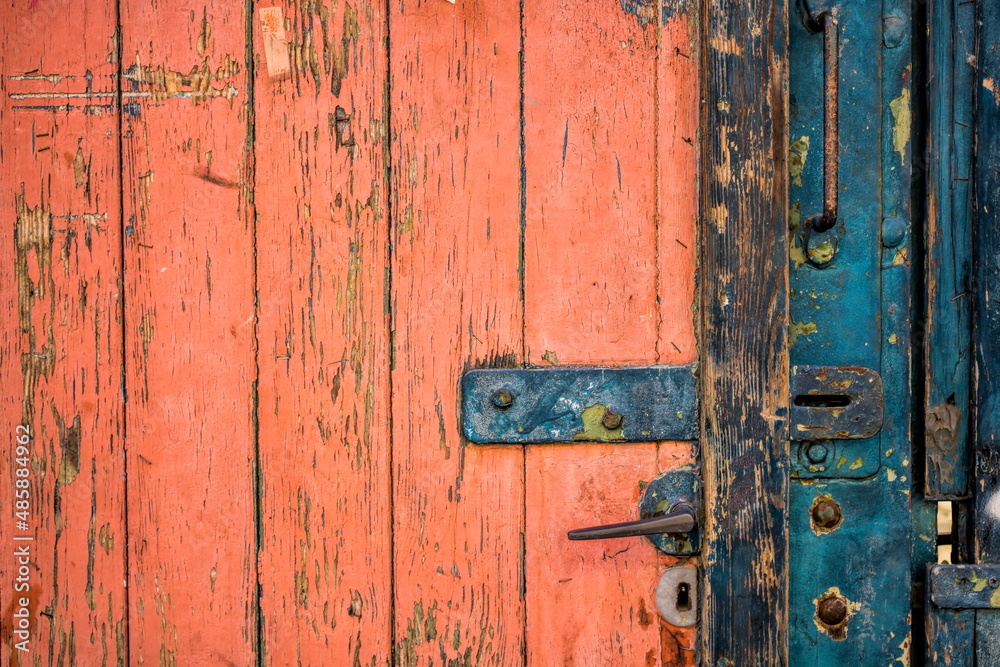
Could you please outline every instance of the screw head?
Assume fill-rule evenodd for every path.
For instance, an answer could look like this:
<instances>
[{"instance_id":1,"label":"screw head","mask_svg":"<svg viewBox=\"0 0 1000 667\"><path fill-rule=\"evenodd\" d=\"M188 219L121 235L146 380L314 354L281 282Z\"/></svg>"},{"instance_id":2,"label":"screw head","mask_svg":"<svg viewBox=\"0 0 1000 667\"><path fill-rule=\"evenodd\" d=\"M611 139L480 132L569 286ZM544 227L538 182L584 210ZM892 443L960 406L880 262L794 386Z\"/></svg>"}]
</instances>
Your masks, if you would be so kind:
<instances>
[{"instance_id":1,"label":"screw head","mask_svg":"<svg viewBox=\"0 0 1000 667\"><path fill-rule=\"evenodd\" d=\"M894 217L884 218L882 225L882 242L884 247L889 248L894 248L900 245L905 236L906 230L906 225L898 218Z\"/></svg>"},{"instance_id":2,"label":"screw head","mask_svg":"<svg viewBox=\"0 0 1000 667\"><path fill-rule=\"evenodd\" d=\"M602 418L602 425L609 430L614 430L621 427L624 417L620 414L608 408Z\"/></svg>"},{"instance_id":3,"label":"screw head","mask_svg":"<svg viewBox=\"0 0 1000 667\"><path fill-rule=\"evenodd\" d=\"M512 406L514 399L514 393L507 389L502 389L493 394L492 401L494 406L501 410L505 410Z\"/></svg>"},{"instance_id":4,"label":"screw head","mask_svg":"<svg viewBox=\"0 0 1000 667\"><path fill-rule=\"evenodd\" d=\"M823 599L817 603L817 618L823 623L829 626L835 626L844 622L847 617L848 609L846 600L841 596L834 595Z\"/></svg>"}]
</instances>

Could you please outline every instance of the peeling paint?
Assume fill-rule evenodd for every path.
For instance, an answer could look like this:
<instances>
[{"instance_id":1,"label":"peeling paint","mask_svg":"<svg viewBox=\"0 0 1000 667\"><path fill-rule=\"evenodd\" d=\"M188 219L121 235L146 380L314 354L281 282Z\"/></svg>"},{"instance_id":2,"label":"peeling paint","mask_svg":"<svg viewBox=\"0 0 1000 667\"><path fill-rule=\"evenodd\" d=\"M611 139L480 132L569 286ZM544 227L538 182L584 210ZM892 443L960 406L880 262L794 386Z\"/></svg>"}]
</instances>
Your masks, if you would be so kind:
<instances>
[{"instance_id":1,"label":"peeling paint","mask_svg":"<svg viewBox=\"0 0 1000 667\"><path fill-rule=\"evenodd\" d=\"M139 57L136 53L136 65L129 68L125 75L126 79L150 87L149 94L151 102L159 102L176 97L190 97L193 103L197 104L210 98L223 98L231 100L239 93L236 88L223 80L236 75L240 72L240 64L226 55L220 65L213 69L207 56L199 65L193 66L187 73L169 69L162 65L154 67L139 64Z\"/></svg>"},{"instance_id":2,"label":"peeling paint","mask_svg":"<svg viewBox=\"0 0 1000 667\"><path fill-rule=\"evenodd\" d=\"M893 131L893 149L900 154L900 164L905 166L906 148L909 142L911 133L911 116L910 93L909 88L903 87L900 95L892 100L889 105L894 120Z\"/></svg>"},{"instance_id":3,"label":"peeling paint","mask_svg":"<svg viewBox=\"0 0 1000 667\"><path fill-rule=\"evenodd\" d=\"M791 347L795 345L799 336L808 336L818 331L817 326L815 322L809 321L811 322L792 322L789 326L789 346Z\"/></svg>"},{"instance_id":4,"label":"peeling paint","mask_svg":"<svg viewBox=\"0 0 1000 667\"><path fill-rule=\"evenodd\" d=\"M788 155L789 171L792 185L800 187L803 185L802 179L802 175L809 151L810 140L808 136L803 136L792 143Z\"/></svg>"},{"instance_id":5,"label":"peeling paint","mask_svg":"<svg viewBox=\"0 0 1000 667\"><path fill-rule=\"evenodd\" d=\"M595 404L584 409L581 414L584 430L572 436L574 441L595 441L602 442L621 441L625 439L621 425L613 429L606 428L602 421L609 410L607 406L600 404Z\"/></svg>"}]
</instances>

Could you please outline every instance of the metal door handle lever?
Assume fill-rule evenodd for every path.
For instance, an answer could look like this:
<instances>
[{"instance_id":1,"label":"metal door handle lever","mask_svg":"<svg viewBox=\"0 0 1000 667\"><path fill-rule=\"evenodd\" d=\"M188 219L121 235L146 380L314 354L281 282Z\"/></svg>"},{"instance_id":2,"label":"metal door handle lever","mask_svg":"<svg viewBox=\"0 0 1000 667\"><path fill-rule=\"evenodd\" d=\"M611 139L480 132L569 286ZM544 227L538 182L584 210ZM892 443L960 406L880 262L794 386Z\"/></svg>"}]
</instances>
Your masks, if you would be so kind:
<instances>
[{"instance_id":1,"label":"metal door handle lever","mask_svg":"<svg viewBox=\"0 0 1000 667\"><path fill-rule=\"evenodd\" d=\"M692 507L685 505L678 505L669 513L635 521L584 528L568 532L568 539L573 540L583 540L677 533L684 533L692 531L696 525L696 517Z\"/></svg>"}]
</instances>

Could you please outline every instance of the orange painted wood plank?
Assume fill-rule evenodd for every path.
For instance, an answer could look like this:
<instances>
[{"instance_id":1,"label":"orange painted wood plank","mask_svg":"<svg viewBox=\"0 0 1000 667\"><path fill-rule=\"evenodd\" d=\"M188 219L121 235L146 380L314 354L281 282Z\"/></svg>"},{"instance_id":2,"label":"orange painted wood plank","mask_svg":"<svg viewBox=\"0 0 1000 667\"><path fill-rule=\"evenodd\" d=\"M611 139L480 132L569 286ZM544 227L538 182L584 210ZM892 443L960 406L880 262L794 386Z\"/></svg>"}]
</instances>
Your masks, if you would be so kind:
<instances>
[{"instance_id":1,"label":"orange painted wood plank","mask_svg":"<svg viewBox=\"0 0 1000 667\"><path fill-rule=\"evenodd\" d=\"M0 12L4 32L0 46L0 189L0 259L5 267L0 276L0 425L3 440L0 470L0 536L4 542L0 566L0 665L122 664L127 660L124 517L121 298L121 211L119 201L118 113L116 108L115 13L113 5L8 3Z\"/></svg>"},{"instance_id":2,"label":"orange painted wood plank","mask_svg":"<svg viewBox=\"0 0 1000 667\"><path fill-rule=\"evenodd\" d=\"M658 57L658 126L657 131L658 187L660 324L658 338L658 358L661 363L691 363L697 360L696 337L696 287L698 188L699 55L698 24L688 5L687 11L671 10L668 5L661 27ZM661 665L695 667L697 655L698 627L675 627L658 615ZM663 443L658 445L658 469L662 471L698 463L698 443ZM658 573L678 563L698 561L660 555Z\"/></svg>"},{"instance_id":3,"label":"orange painted wood plank","mask_svg":"<svg viewBox=\"0 0 1000 667\"><path fill-rule=\"evenodd\" d=\"M686 363L695 360L694 293L696 196L697 56L689 51L694 35L690 17L670 18L660 36L657 9L638 7L633 13L592 3L565 9L553 4L525 7L525 59L527 212L525 250L526 343L533 363L613 365L661 362ZM691 644L692 631L680 631L681 642L658 620L654 592L663 560L647 541L636 538L572 544L564 538L567 529L636 518L640 482L649 481L664 467L693 462L691 445L665 444L534 446L527 450L526 553L529 664L694 664L683 647ZM562 498L560 516L535 507L553 507ZM679 62L676 48L692 59L692 67Z\"/></svg>"},{"instance_id":4,"label":"orange painted wood plank","mask_svg":"<svg viewBox=\"0 0 1000 667\"><path fill-rule=\"evenodd\" d=\"M392 213L394 245L392 295L394 317L393 432L396 664L409 666L451 664L513 665L522 663L524 614L522 594L523 459L521 448L470 446L460 438L458 386L462 372L470 366L511 366L521 362L522 322L519 295L519 9L517 3L472 0L455 4L435 1L392 3L390 14L392 102Z\"/></svg>"},{"instance_id":5,"label":"orange painted wood plank","mask_svg":"<svg viewBox=\"0 0 1000 667\"><path fill-rule=\"evenodd\" d=\"M694 363L697 359L696 336L696 283L698 200L698 136L700 87L699 82L699 33L695 13L697 4L677 0L667 3L660 31L660 46L658 50L657 139L658 232L659 248L658 266L660 303L658 341L658 358L661 363ZM668 9L670 4L678 6L677 10Z\"/></svg>"},{"instance_id":6,"label":"orange painted wood plank","mask_svg":"<svg viewBox=\"0 0 1000 667\"><path fill-rule=\"evenodd\" d=\"M260 576L264 659L270 664L388 664L392 645L389 343L386 301L388 257L386 81L385 6L328 2L258 3L255 29L260 36L263 20L278 14L286 42L269 47L298 54L288 78L270 79L275 57L257 58L255 97L256 212L258 216L259 336L259 425L261 529Z\"/></svg>"},{"instance_id":7,"label":"orange painted wood plank","mask_svg":"<svg viewBox=\"0 0 1000 667\"><path fill-rule=\"evenodd\" d=\"M243 4L171 0L156 4L127 0L121 3L121 65L124 73L123 182L125 225L125 329L128 455L130 664L248 665L254 663L257 606L255 557L253 382L255 378L253 220L250 198L249 90L246 64L247 18Z\"/></svg>"}]
</instances>

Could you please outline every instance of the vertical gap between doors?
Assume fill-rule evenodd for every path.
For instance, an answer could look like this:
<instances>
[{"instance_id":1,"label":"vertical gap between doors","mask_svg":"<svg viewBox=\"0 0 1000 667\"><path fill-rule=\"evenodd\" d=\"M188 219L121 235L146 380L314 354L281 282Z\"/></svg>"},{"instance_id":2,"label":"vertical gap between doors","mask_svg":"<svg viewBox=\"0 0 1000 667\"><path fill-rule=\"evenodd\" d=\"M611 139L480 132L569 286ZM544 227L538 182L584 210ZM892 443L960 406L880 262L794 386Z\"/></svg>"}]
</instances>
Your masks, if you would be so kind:
<instances>
[{"instance_id":1,"label":"vertical gap between doors","mask_svg":"<svg viewBox=\"0 0 1000 667\"><path fill-rule=\"evenodd\" d=\"M263 594L260 567L260 563L263 541L263 497L261 468L259 412L260 360L260 335L259 326L260 316L258 230L255 197L256 190L255 95L256 72L254 60L255 50L253 24L254 0L247 0L245 15L245 58L247 74L247 105L246 168L245 175L248 185L246 192L248 198L247 209L253 242L253 272L251 277L253 286L253 339L254 376L251 393L252 447L253 453L252 474L254 513L254 580L256 584L253 626L254 626L257 667L263 667L266 663L263 607L262 602Z\"/></svg>"}]
</instances>

